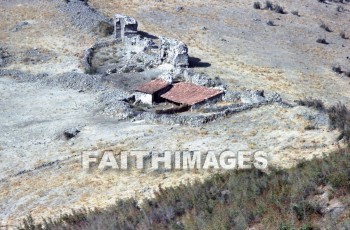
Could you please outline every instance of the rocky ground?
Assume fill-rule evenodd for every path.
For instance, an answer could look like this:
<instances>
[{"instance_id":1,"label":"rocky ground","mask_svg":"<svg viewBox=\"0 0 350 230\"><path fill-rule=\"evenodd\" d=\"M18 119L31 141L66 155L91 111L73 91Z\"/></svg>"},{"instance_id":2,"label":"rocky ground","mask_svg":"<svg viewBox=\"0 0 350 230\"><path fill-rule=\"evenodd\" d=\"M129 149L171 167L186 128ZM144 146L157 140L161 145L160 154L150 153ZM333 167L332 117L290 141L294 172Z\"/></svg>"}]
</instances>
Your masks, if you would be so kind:
<instances>
[{"instance_id":1,"label":"rocky ground","mask_svg":"<svg viewBox=\"0 0 350 230\"><path fill-rule=\"evenodd\" d=\"M341 65L345 72L349 62L347 58L349 41L339 36L340 31L348 29L344 25L349 20L348 5L335 3L323 4L316 1L288 1L283 3L288 14L253 9L253 1L160 1L144 2L138 1L90 0L93 10L80 1L2 0L0 10L3 20L0 24L0 126L3 134L0 138L0 224L16 225L21 218L31 213L36 218L60 215L59 210L64 212L83 207L104 207L113 203L117 198L136 197L141 201L143 197L150 197L159 185L172 186L179 183L203 178L210 173L205 171L187 172L115 172L83 171L80 164L81 153L108 150L119 151L123 149L164 150L246 150L262 150L269 153L271 165L290 167L301 159L307 159L327 153L337 148L336 139L339 132L328 130L328 116L317 111L294 105L293 100L307 97L320 98L330 105L340 101L349 105L349 79L343 74L337 74L332 71L332 65ZM195 71L222 78L231 89L261 89L279 93L284 101L291 103L292 107L275 103L242 112L199 127L193 127L150 122L142 120L124 120L121 112L115 111L111 106L129 87L120 90L123 80L137 75L129 73L108 79L100 75L86 75L81 65L84 50L92 46L96 40L109 34L109 18L115 13L131 14L139 21L141 30L157 35L165 35L183 40L189 45L192 66ZM144 81L164 70L156 69L151 72L137 73ZM74 137L67 140L65 131L74 129L81 131ZM319 26L321 20L334 31L327 32ZM326 37L330 44L326 45L315 42L320 37ZM274 20L276 26L269 26L265 23L269 19ZM300 17L291 14L291 10L298 10ZM345 7L343 12L336 11L338 5Z\"/></svg>"}]
</instances>

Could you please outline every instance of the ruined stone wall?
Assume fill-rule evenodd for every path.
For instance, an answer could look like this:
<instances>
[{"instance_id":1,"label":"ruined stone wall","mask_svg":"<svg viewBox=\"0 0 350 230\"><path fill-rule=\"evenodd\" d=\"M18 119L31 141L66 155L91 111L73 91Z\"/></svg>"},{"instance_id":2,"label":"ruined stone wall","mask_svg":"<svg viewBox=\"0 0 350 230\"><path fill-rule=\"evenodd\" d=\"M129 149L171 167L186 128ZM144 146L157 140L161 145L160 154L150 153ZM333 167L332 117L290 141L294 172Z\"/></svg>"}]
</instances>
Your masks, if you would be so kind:
<instances>
[{"instance_id":1,"label":"ruined stone wall","mask_svg":"<svg viewBox=\"0 0 350 230\"><path fill-rule=\"evenodd\" d=\"M114 36L116 39L120 38L124 41L125 38L129 38L133 36L137 35L138 23L134 18L124 15L116 14L114 17Z\"/></svg>"},{"instance_id":2,"label":"ruined stone wall","mask_svg":"<svg viewBox=\"0 0 350 230\"><path fill-rule=\"evenodd\" d=\"M141 103L146 104L152 105L153 103L153 96L152 94L148 94L140 92L135 92L134 94L136 102L137 101L141 101Z\"/></svg>"},{"instance_id":3,"label":"ruined stone wall","mask_svg":"<svg viewBox=\"0 0 350 230\"><path fill-rule=\"evenodd\" d=\"M188 48L186 44L182 42L180 42L174 39L164 38L166 37L160 37L161 42L160 53L160 57L163 62L172 64L175 67L188 67L189 63L188 50Z\"/></svg>"}]
</instances>

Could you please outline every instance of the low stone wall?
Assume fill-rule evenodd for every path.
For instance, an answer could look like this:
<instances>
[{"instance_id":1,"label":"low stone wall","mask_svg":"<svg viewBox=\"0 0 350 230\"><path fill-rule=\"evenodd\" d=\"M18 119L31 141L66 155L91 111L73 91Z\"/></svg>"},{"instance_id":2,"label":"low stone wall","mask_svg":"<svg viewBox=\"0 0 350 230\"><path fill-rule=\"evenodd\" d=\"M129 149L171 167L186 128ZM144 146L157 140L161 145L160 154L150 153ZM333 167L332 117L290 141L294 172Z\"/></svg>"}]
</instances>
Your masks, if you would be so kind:
<instances>
[{"instance_id":1,"label":"low stone wall","mask_svg":"<svg viewBox=\"0 0 350 230\"><path fill-rule=\"evenodd\" d=\"M216 110L211 111L207 114L194 113L188 114L162 114L150 112L141 112L137 113L135 117L132 118L135 120L145 120L148 122L155 122L172 125L176 124L193 126L194 127L198 126L221 119L225 118L233 114L266 105L276 103L283 105L283 102L280 96L276 93L272 93L271 95L262 100L258 102L252 103L248 103L234 104L223 108L219 108Z\"/></svg>"},{"instance_id":2,"label":"low stone wall","mask_svg":"<svg viewBox=\"0 0 350 230\"><path fill-rule=\"evenodd\" d=\"M187 111L191 108L190 107L189 105L183 105L176 107L167 109L163 109L157 110L154 112L157 114L175 114Z\"/></svg>"},{"instance_id":3,"label":"low stone wall","mask_svg":"<svg viewBox=\"0 0 350 230\"><path fill-rule=\"evenodd\" d=\"M117 39L109 39L107 40L99 41L94 44L93 46L88 49L87 48L84 52L84 55L82 61L82 65L86 73L93 73L94 71L94 69L92 65L92 61L94 54L95 50L101 48L111 46L121 41Z\"/></svg>"}]
</instances>

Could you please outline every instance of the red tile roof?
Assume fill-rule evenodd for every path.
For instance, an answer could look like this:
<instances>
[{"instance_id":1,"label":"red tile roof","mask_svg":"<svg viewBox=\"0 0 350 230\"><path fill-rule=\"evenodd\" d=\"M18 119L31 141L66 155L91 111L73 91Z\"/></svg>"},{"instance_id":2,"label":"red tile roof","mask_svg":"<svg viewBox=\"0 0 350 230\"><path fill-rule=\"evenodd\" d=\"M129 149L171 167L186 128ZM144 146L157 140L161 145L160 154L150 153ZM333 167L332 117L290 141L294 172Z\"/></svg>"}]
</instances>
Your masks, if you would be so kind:
<instances>
[{"instance_id":1,"label":"red tile roof","mask_svg":"<svg viewBox=\"0 0 350 230\"><path fill-rule=\"evenodd\" d=\"M169 84L165 81L158 79L156 79L149 82L143 84L137 87L135 90L141 92L149 94L151 94L155 93L160 90L168 86Z\"/></svg>"},{"instance_id":2,"label":"red tile roof","mask_svg":"<svg viewBox=\"0 0 350 230\"><path fill-rule=\"evenodd\" d=\"M167 92L165 94L161 95L161 97L174 102L182 104L194 105L195 104L211 98L218 95L223 93L223 91L211 88L205 87L183 82L179 82L181 83L174 84L172 88Z\"/></svg>"}]
</instances>

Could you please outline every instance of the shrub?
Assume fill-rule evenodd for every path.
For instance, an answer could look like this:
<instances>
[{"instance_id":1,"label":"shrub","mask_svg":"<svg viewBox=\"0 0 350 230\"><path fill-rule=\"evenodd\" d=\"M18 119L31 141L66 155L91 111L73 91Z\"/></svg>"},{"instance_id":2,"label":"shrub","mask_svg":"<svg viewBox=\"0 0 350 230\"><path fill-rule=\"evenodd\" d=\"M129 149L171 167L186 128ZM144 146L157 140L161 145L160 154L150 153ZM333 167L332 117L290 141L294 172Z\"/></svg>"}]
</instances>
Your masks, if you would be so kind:
<instances>
[{"instance_id":1,"label":"shrub","mask_svg":"<svg viewBox=\"0 0 350 230\"><path fill-rule=\"evenodd\" d=\"M325 111L326 109L322 100L309 98L309 99L300 100L296 101L298 105L313 108L320 111Z\"/></svg>"},{"instance_id":2,"label":"shrub","mask_svg":"<svg viewBox=\"0 0 350 230\"><path fill-rule=\"evenodd\" d=\"M344 126L347 124L349 117L350 114L345 105L338 103L337 105L333 106L328 109L328 113L330 118L330 124L331 128L336 129L343 130L347 127Z\"/></svg>"},{"instance_id":3,"label":"shrub","mask_svg":"<svg viewBox=\"0 0 350 230\"><path fill-rule=\"evenodd\" d=\"M259 2L254 2L253 6L255 10L256 9L261 9L261 3Z\"/></svg>"},{"instance_id":4,"label":"shrub","mask_svg":"<svg viewBox=\"0 0 350 230\"><path fill-rule=\"evenodd\" d=\"M338 12L344 12L344 7L342 6L338 6L337 9Z\"/></svg>"},{"instance_id":5,"label":"shrub","mask_svg":"<svg viewBox=\"0 0 350 230\"><path fill-rule=\"evenodd\" d=\"M329 44L326 40L325 38L320 38L315 41L318 43L324 44L328 45Z\"/></svg>"},{"instance_id":6,"label":"shrub","mask_svg":"<svg viewBox=\"0 0 350 230\"><path fill-rule=\"evenodd\" d=\"M305 130L315 130L316 128L316 127L311 125L307 125L304 129Z\"/></svg>"},{"instance_id":7,"label":"shrub","mask_svg":"<svg viewBox=\"0 0 350 230\"><path fill-rule=\"evenodd\" d=\"M350 145L350 113L346 106L344 104L340 103L327 109L325 107L322 101L317 99L303 99L305 100L300 100L296 101L298 105L304 106L311 107L323 112L327 112L329 119L329 125L331 129L338 129L340 132L340 136L339 134L338 140L343 140Z\"/></svg>"},{"instance_id":8,"label":"shrub","mask_svg":"<svg viewBox=\"0 0 350 230\"><path fill-rule=\"evenodd\" d=\"M135 71L138 72L143 72L145 70L143 68L138 66L138 67L135 68Z\"/></svg>"},{"instance_id":9,"label":"shrub","mask_svg":"<svg viewBox=\"0 0 350 230\"><path fill-rule=\"evenodd\" d=\"M284 8L278 5L275 5L274 7L274 11L277 13L284 14L288 13L283 9Z\"/></svg>"},{"instance_id":10,"label":"shrub","mask_svg":"<svg viewBox=\"0 0 350 230\"><path fill-rule=\"evenodd\" d=\"M299 12L295 10L290 12L292 13L292 14L296 16L300 17Z\"/></svg>"},{"instance_id":11,"label":"shrub","mask_svg":"<svg viewBox=\"0 0 350 230\"><path fill-rule=\"evenodd\" d=\"M275 26L274 21L270 20L268 20L267 23L267 25L271 26Z\"/></svg>"},{"instance_id":12,"label":"shrub","mask_svg":"<svg viewBox=\"0 0 350 230\"><path fill-rule=\"evenodd\" d=\"M336 172L330 175L329 175L328 179L331 185L336 188L342 188L346 187L349 188L350 182L346 173L342 172Z\"/></svg>"},{"instance_id":13,"label":"shrub","mask_svg":"<svg viewBox=\"0 0 350 230\"><path fill-rule=\"evenodd\" d=\"M332 32L332 31L326 24L322 22L320 26L320 28L321 28L328 32Z\"/></svg>"},{"instance_id":14,"label":"shrub","mask_svg":"<svg viewBox=\"0 0 350 230\"><path fill-rule=\"evenodd\" d=\"M332 68L333 72L337 73L338 74L342 74L343 72L340 66L333 66Z\"/></svg>"},{"instance_id":15,"label":"shrub","mask_svg":"<svg viewBox=\"0 0 350 230\"><path fill-rule=\"evenodd\" d=\"M113 25L107 22L103 21L101 21L101 23L100 21L95 29L95 31L99 36L104 37L108 36L112 34L113 34L114 29Z\"/></svg>"},{"instance_id":16,"label":"shrub","mask_svg":"<svg viewBox=\"0 0 350 230\"><path fill-rule=\"evenodd\" d=\"M341 32L340 35L341 38L345 39L349 39L349 37L344 33L346 32Z\"/></svg>"},{"instance_id":17,"label":"shrub","mask_svg":"<svg viewBox=\"0 0 350 230\"><path fill-rule=\"evenodd\" d=\"M328 114L330 122L330 127L334 129L338 129L341 133L338 138L338 140L345 140L349 145L350 143L350 113L344 104L340 103L336 104L338 105L333 106L328 109Z\"/></svg>"},{"instance_id":18,"label":"shrub","mask_svg":"<svg viewBox=\"0 0 350 230\"><path fill-rule=\"evenodd\" d=\"M97 68L93 67L89 67L91 68L85 69L85 74L93 75L97 73Z\"/></svg>"},{"instance_id":19,"label":"shrub","mask_svg":"<svg viewBox=\"0 0 350 230\"><path fill-rule=\"evenodd\" d=\"M145 199L140 206L134 199L118 200L114 205L104 209L74 211L70 214L65 214L55 221L46 221L42 224L35 224L31 216L26 219L20 229L99 229L201 229L206 226L206 229L247 229L257 221L268 224L265 229L313 229L312 224L323 218L318 212L318 208L309 203L307 199L316 194L320 186L327 184L334 186L334 194L341 192L349 195L350 189L348 177L350 173L350 149L344 149L324 157L324 159L315 159L303 162L296 167L286 170L271 168L268 175L258 170L232 171L221 174L214 174L203 182L198 181L190 184L182 184L176 187L171 187L164 189L160 187L154 198ZM298 223L292 224L288 221L297 217Z\"/></svg>"},{"instance_id":20,"label":"shrub","mask_svg":"<svg viewBox=\"0 0 350 230\"><path fill-rule=\"evenodd\" d=\"M274 6L272 2L268 1L266 1L265 5L265 9L270 10L274 10Z\"/></svg>"}]
</instances>

